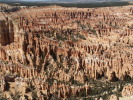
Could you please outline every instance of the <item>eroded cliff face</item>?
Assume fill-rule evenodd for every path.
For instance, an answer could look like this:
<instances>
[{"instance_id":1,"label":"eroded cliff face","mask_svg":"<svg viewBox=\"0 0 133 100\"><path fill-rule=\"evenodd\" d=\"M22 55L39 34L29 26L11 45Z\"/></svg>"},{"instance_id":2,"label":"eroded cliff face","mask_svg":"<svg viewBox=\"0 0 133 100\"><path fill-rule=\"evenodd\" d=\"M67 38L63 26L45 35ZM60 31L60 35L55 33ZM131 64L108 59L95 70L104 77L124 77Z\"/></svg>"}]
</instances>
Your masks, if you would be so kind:
<instances>
[{"instance_id":1,"label":"eroded cliff face","mask_svg":"<svg viewBox=\"0 0 133 100\"><path fill-rule=\"evenodd\" d=\"M1 22L0 20L0 42L2 46L3 44L3 46L11 44L13 41L14 43L14 29L12 21L6 21L2 20Z\"/></svg>"},{"instance_id":2,"label":"eroded cliff face","mask_svg":"<svg viewBox=\"0 0 133 100\"><path fill-rule=\"evenodd\" d=\"M0 64L0 70L4 73L3 78L8 74L13 75L15 80L19 76L25 81L28 86L34 87L39 91L38 95L39 98L43 98L44 93L48 99L53 94L59 98L67 98L71 95L79 96L82 91L86 91L86 95L91 94L91 85L87 84L90 79L101 79L108 80L112 82L115 82L119 80L129 80L130 82L133 75L133 54L132 50L133 44L132 13L132 6L122 7L90 9L70 8L56 7L47 7L27 8L23 8L16 12L8 13L6 19L0 21L0 58L2 61ZM83 84L80 87L76 86L72 86L76 84ZM25 95L25 92L22 92L23 96ZM29 80L25 79L29 77ZM5 91L3 86L3 91Z\"/></svg>"}]
</instances>

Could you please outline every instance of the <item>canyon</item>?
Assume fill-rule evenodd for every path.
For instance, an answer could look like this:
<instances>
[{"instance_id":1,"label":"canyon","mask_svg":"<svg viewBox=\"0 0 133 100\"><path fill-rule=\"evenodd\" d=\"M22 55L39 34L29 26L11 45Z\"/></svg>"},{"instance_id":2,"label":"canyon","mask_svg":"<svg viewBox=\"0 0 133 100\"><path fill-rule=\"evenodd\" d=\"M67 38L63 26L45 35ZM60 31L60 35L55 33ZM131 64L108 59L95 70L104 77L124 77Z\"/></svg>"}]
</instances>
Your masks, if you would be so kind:
<instances>
[{"instance_id":1,"label":"canyon","mask_svg":"<svg viewBox=\"0 0 133 100\"><path fill-rule=\"evenodd\" d=\"M100 100L107 100L108 97L113 98L113 95L111 96L114 92L108 92L108 90L111 86L115 89L117 87L118 90L121 90L120 94L124 97L124 96L128 96L128 97L133 95L132 87L133 73L133 6L114 7L94 8L67 8L54 5L55 6L39 7L18 7L17 9L8 5L1 5L0 20L0 87L1 94L3 98L7 98L11 100L15 100L15 98L22 100L43 100L47 99L52 100L69 99L81 99L87 98L90 100ZM100 93L98 91L94 91L96 85L100 90L104 89L104 92L99 96ZM100 97L105 95L109 96L105 99ZM129 83L129 86L124 85ZM111 85L112 84L118 84L116 85ZM117 98L113 100L118 100ZM130 94L127 93L130 91Z\"/></svg>"}]
</instances>

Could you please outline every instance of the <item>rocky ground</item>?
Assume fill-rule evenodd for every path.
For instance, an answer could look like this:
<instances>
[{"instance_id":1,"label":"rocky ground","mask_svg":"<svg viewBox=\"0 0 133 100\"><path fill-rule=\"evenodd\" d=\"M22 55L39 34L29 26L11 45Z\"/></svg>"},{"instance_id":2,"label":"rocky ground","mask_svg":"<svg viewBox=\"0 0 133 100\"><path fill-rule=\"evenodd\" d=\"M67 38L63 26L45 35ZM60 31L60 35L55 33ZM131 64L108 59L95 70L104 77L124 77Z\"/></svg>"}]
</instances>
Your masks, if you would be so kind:
<instances>
[{"instance_id":1,"label":"rocky ground","mask_svg":"<svg viewBox=\"0 0 133 100\"><path fill-rule=\"evenodd\" d=\"M64 99L69 100L85 100L83 99L92 100L116 100L126 98L132 99L133 95L133 40L133 6L116 7L96 8L66 8L58 6L38 7L14 7L7 5L1 5L0 20L0 88L0 97L2 100L6 99L13 100L43 100L47 99L52 100L60 100Z\"/></svg>"}]
</instances>

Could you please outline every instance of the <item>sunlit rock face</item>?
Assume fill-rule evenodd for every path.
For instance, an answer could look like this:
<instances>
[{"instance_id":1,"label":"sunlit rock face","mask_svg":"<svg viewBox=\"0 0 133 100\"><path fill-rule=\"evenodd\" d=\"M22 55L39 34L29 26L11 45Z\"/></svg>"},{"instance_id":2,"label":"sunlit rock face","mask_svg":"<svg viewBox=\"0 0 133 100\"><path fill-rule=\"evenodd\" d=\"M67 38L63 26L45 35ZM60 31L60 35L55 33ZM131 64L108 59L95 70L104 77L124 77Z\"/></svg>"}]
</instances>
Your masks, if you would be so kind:
<instances>
[{"instance_id":1,"label":"sunlit rock face","mask_svg":"<svg viewBox=\"0 0 133 100\"><path fill-rule=\"evenodd\" d=\"M129 84L130 85L125 85L122 91L122 96L125 97L131 97L132 99L133 93L133 85Z\"/></svg>"},{"instance_id":2,"label":"sunlit rock face","mask_svg":"<svg viewBox=\"0 0 133 100\"><path fill-rule=\"evenodd\" d=\"M33 88L37 91L37 97L41 99L45 97L47 99L51 97L51 95L58 98L63 98L65 99L71 96L89 95L92 93L92 89L93 85L88 84L89 79L104 79L104 81L115 82L122 80L127 81L131 81L133 74L133 54L132 50L133 44L133 31L132 6L119 7L95 8L87 9L89 8L65 8L57 6L50 6L48 7L40 7L22 8L14 12L6 13L0 13L1 17L0 18L0 68L2 79L2 91L5 91L5 86L7 82L10 87L6 88L11 91L15 91L13 88L17 88L16 86L17 84L19 88L23 87L22 92L21 89L16 92L22 94L20 98L32 98L32 94L33 92L31 88L35 87ZM7 75L9 79L10 74L14 78L14 82L7 81L6 77ZM8 92L4 94L10 96Z\"/></svg>"}]
</instances>

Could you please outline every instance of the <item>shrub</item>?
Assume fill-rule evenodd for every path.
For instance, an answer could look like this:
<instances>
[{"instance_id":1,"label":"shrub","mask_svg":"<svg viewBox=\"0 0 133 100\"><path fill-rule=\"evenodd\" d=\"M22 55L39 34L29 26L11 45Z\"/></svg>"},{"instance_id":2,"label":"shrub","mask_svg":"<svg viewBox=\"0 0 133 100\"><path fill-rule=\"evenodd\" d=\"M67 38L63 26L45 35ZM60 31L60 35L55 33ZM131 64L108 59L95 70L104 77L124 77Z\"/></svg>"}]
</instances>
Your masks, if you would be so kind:
<instances>
[{"instance_id":1,"label":"shrub","mask_svg":"<svg viewBox=\"0 0 133 100\"><path fill-rule=\"evenodd\" d=\"M67 39L58 34L58 35L56 36L57 40L61 41L59 40L64 41Z\"/></svg>"},{"instance_id":2,"label":"shrub","mask_svg":"<svg viewBox=\"0 0 133 100\"><path fill-rule=\"evenodd\" d=\"M78 37L81 39L85 40L87 39L83 36L85 35L78 34Z\"/></svg>"}]
</instances>

